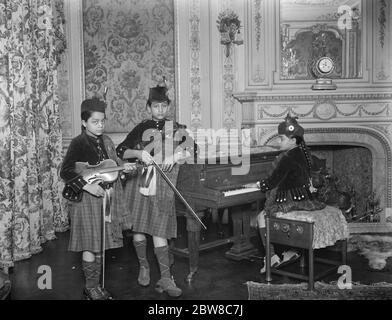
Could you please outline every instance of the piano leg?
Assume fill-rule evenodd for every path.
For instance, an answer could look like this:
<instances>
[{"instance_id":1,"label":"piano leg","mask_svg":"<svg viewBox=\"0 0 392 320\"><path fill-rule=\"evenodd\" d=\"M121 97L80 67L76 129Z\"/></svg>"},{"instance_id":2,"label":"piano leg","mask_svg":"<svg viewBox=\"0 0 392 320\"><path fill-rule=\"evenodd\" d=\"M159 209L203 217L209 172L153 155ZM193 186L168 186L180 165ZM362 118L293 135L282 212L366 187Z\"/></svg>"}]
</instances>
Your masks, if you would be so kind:
<instances>
[{"instance_id":1,"label":"piano leg","mask_svg":"<svg viewBox=\"0 0 392 320\"><path fill-rule=\"evenodd\" d=\"M197 271L198 270L199 256L200 236L201 226L195 219L191 217L187 217L187 226L188 240L189 262L189 267L190 271L186 279L188 283L192 282ZM205 214L201 212L197 212L198 216L201 217Z\"/></svg>"},{"instance_id":2,"label":"piano leg","mask_svg":"<svg viewBox=\"0 0 392 320\"><path fill-rule=\"evenodd\" d=\"M230 259L237 260L247 259L250 255L254 255L258 253L258 249L254 247L250 240L250 222L251 210L250 206L243 207L239 206L231 208L231 214L233 222L233 235L235 238L234 243L230 250L225 253L225 256Z\"/></svg>"}]
</instances>

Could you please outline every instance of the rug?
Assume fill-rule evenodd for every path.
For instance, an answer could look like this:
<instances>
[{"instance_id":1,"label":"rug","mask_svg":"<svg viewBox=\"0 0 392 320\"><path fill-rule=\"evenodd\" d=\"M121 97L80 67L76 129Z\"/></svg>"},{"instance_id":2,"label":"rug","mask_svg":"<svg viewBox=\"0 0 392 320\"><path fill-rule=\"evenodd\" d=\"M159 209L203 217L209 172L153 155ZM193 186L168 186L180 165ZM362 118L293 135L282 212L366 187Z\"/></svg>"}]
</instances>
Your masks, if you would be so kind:
<instances>
[{"instance_id":1,"label":"rug","mask_svg":"<svg viewBox=\"0 0 392 320\"><path fill-rule=\"evenodd\" d=\"M0 270L0 300L3 300L8 298L11 290L11 283L8 275L4 273Z\"/></svg>"},{"instance_id":2,"label":"rug","mask_svg":"<svg viewBox=\"0 0 392 320\"><path fill-rule=\"evenodd\" d=\"M357 283L353 283L352 289L339 289L336 284L329 284L321 282L315 282L315 291L307 291L308 285L307 283L295 284L278 284L274 285L249 281L247 283L249 300L392 300L392 284L383 282L370 285L364 285Z\"/></svg>"},{"instance_id":3,"label":"rug","mask_svg":"<svg viewBox=\"0 0 392 320\"><path fill-rule=\"evenodd\" d=\"M392 236L372 235L354 235L349 238L347 251L352 252L357 251L361 255L368 259L370 268L376 270L384 270L387 265L387 259L392 257Z\"/></svg>"}]
</instances>

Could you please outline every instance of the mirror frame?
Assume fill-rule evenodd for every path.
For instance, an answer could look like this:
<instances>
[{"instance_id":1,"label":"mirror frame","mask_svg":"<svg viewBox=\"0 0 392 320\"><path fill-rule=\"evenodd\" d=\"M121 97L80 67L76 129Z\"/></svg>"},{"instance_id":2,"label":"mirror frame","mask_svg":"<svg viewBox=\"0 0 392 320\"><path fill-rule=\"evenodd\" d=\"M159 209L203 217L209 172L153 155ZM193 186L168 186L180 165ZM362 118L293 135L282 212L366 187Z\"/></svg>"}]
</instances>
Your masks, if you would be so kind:
<instances>
[{"instance_id":1,"label":"mirror frame","mask_svg":"<svg viewBox=\"0 0 392 320\"><path fill-rule=\"evenodd\" d=\"M366 0L362 0L362 11L361 13L362 21L361 56L362 78L333 78L333 81L339 83L362 83L366 84L370 82L368 68L369 70L369 57L371 56L372 48L371 31L368 29L371 24L369 20L371 18L368 13L371 12L371 2ZM280 27L281 23L280 18L281 0L278 1L276 1L275 8L275 70L273 75L274 83L278 85L297 84L305 83L309 84L314 83L315 79L281 79L281 52Z\"/></svg>"}]
</instances>

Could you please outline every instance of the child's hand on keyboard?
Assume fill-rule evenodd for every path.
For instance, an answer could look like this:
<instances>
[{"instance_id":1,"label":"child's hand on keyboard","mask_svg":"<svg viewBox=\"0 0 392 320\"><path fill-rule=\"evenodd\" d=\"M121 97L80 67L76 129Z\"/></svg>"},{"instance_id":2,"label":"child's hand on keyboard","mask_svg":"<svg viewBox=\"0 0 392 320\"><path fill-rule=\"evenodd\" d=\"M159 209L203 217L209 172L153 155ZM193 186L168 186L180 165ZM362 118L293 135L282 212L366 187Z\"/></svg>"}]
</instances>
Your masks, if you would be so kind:
<instances>
[{"instance_id":1,"label":"child's hand on keyboard","mask_svg":"<svg viewBox=\"0 0 392 320\"><path fill-rule=\"evenodd\" d=\"M258 184L256 183L248 183L250 184L245 184L244 187L247 188L259 188Z\"/></svg>"}]
</instances>

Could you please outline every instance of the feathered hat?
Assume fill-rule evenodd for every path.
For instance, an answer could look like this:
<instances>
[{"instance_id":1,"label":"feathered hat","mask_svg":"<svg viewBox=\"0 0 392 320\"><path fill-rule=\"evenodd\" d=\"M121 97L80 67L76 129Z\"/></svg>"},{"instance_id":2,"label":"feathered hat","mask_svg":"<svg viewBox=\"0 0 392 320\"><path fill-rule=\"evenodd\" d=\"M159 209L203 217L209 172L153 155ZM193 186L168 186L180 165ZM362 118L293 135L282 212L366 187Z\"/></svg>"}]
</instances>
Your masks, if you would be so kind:
<instances>
[{"instance_id":1,"label":"feathered hat","mask_svg":"<svg viewBox=\"0 0 392 320\"><path fill-rule=\"evenodd\" d=\"M278 134L283 135L281 134L285 135L290 138L296 136L303 137L304 133L304 128L299 125L297 121L298 117L291 117L288 113L285 119L285 120L285 121L281 122L278 127Z\"/></svg>"}]
</instances>

